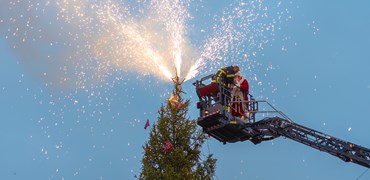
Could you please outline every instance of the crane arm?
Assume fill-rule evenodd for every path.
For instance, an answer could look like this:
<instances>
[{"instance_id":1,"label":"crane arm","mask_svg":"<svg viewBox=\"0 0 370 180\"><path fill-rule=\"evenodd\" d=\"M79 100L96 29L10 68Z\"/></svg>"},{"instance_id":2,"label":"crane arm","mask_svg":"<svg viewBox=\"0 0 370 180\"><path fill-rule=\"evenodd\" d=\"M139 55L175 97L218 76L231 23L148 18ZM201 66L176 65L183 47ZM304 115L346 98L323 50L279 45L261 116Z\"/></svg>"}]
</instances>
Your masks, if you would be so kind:
<instances>
[{"instance_id":1,"label":"crane arm","mask_svg":"<svg viewBox=\"0 0 370 180\"><path fill-rule=\"evenodd\" d=\"M314 148L324 152L326 152L341 159L346 162L352 162L361 165L365 167L370 168L370 149L365 148L350 142L345 141L331 136L315 130L308 128L285 119L278 117L274 117L270 118L266 118L258 122L251 126L251 128L260 132L258 139L263 139L267 136L271 136L275 137L282 136ZM259 141L253 143L259 143Z\"/></svg>"}]
</instances>

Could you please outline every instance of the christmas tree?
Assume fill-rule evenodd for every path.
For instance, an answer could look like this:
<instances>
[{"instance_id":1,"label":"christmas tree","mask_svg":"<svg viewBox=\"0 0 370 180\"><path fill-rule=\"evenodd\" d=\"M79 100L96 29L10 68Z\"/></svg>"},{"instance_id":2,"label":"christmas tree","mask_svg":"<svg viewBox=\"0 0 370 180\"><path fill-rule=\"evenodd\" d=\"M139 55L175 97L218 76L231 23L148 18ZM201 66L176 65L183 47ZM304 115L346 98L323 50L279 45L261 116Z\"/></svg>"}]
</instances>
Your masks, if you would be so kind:
<instances>
[{"instance_id":1,"label":"christmas tree","mask_svg":"<svg viewBox=\"0 0 370 180\"><path fill-rule=\"evenodd\" d=\"M159 115L157 123L152 127L149 139L143 147L145 152L142 161L142 169L139 179L212 179L215 172L216 162L211 153L206 156L201 153L202 147L207 137L202 131L197 128L196 121L188 119L187 115L190 102L190 100L183 101L182 96L181 83L178 77L174 78L175 89L171 96L164 105L163 104L158 112Z\"/></svg>"}]
</instances>

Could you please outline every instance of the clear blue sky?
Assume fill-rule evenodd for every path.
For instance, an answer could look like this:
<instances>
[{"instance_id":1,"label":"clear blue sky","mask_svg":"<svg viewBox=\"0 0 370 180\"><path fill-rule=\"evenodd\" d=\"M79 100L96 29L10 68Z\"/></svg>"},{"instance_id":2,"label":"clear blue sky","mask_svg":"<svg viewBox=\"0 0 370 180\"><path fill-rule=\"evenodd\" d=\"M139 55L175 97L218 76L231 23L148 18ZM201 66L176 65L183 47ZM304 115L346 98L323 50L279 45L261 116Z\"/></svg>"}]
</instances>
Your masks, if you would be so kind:
<instances>
[{"instance_id":1,"label":"clear blue sky","mask_svg":"<svg viewBox=\"0 0 370 180\"><path fill-rule=\"evenodd\" d=\"M67 87L52 87L46 83L49 79L44 77L53 71L63 70L63 62L49 62L42 64L36 59L31 59L26 57L36 57L31 50L18 51L13 48L13 43L23 40L18 37L7 37L8 24L0 23L0 138L1 146L0 179L129 179L134 179L134 174L139 174L143 152L142 146L149 136L149 130L142 129L147 119L155 123L157 110L167 97L173 85L165 82L151 83L151 87L147 86L146 81L157 81L151 76L140 80L136 79L137 74L128 75L129 80L121 81L114 78L114 74L106 80L106 83L89 91ZM283 10L288 9L291 20L281 23L281 31L275 31L274 41L265 45L258 55L247 60L259 64L247 70L243 60L235 60L231 61L243 66L242 71L251 84L251 91L256 97L267 99L297 123L359 145L370 148L369 130L370 120L368 113L370 109L370 44L370 10L370 2L365 0L347 1L343 0L333 1L310 0L306 1L285 2ZM207 143L211 152L218 159L216 175L218 179L326 179L349 180L357 177L367 169L356 164L346 163L335 157L288 139L279 138L274 140L256 145L246 142L225 145L212 139L206 143L204 154L208 154ZM200 3L196 1L192 4L204 4L203 11L190 11L194 17L200 19L195 25L202 26L202 18L210 18L214 14L219 15L222 9L229 4L222 1ZM193 101L189 116L193 119L197 118L198 113L195 105L197 98L192 85L193 80L184 83L185 96ZM190 40L197 43L203 40L201 36L193 35ZM3 22L12 16L1 11L0 16ZM39 33L50 39L54 39L44 26L45 31ZM7 9L9 1L1 1L2 10ZM370 180L370 171L360 178ZM50 49L44 48L41 52L47 54ZM53 18L52 10L47 12ZM54 74L58 80L58 72Z\"/></svg>"}]
</instances>

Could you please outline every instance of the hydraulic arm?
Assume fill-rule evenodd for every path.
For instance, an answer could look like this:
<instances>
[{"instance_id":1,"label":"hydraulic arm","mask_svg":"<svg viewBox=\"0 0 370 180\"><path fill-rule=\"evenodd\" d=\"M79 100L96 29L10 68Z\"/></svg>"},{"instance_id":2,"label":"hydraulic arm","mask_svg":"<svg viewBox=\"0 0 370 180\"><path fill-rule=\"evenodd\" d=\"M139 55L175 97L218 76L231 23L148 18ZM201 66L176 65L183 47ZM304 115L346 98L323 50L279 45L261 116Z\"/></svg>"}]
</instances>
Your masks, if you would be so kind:
<instances>
[{"instance_id":1,"label":"hydraulic arm","mask_svg":"<svg viewBox=\"0 0 370 180\"><path fill-rule=\"evenodd\" d=\"M279 117L274 117L270 118L266 118L262 120L257 122L246 128L250 128L258 132L253 138L252 136L252 142L258 143L265 139L273 137L283 136L306 145L328 153L341 159L346 162L352 162L361 165L365 167L370 168L370 149L365 148L350 142L345 141L312 129L303 126L284 119Z\"/></svg>"}]
</instances>

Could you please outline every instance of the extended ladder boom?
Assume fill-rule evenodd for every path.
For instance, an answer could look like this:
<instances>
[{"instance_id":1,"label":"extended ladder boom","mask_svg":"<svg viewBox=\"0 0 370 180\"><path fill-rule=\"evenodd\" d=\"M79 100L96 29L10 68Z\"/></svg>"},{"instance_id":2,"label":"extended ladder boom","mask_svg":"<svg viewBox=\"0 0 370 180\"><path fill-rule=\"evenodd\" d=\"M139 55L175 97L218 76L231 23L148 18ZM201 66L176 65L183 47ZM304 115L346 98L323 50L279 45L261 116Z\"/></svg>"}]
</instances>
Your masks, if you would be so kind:
<instances>
[{"instance_id":1,"label":"extended ladder boom","mask_svg":"<svg viewBox=\"0 0 370 180\"><path fill-rule=\"evenodd\" d=\"M267 118L263 120L259 121L252 125L252 128L260 131L259 138L262 139L266 136L272 136L274 137L283 136L293 140L317 149L328 153L341 159L346 162L352 162L361 165L365 167L370 168L370 149L365 148L360 146L331 136L323 133L303 126L284 119L279 117L275 117L271 118Z\"/></svg>"}]
</instances>

